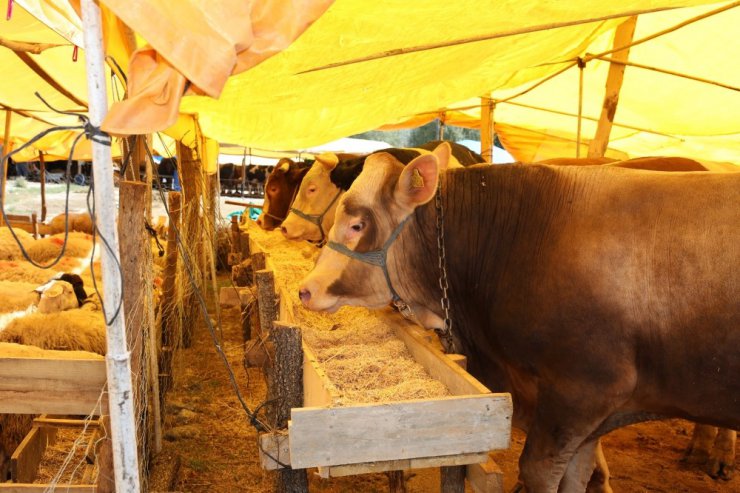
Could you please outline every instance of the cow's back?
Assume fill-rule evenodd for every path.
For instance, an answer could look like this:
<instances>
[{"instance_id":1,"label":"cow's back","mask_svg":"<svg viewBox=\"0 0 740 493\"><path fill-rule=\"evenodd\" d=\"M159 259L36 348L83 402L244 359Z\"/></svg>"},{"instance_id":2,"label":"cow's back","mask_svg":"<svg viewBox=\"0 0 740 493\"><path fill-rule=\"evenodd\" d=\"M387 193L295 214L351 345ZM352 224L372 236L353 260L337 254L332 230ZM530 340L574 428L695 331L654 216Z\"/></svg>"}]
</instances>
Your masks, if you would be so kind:
<instances>
[{"instance_id":1,"label":"cow's back","mask_svg":"<svg viewBox=\"0 0 740 493\"><path fill-rule=\"evenodd\" d=\"M713 173L663 173L604 167L564 167L529 165L498 167L481 166L448 172L446 191L447 249L454 307L459 307L455 327L487 327L487 332L467 332L462 339L476 351L495 353L505 346L509 361L528 361L534 372L541 361L555 357L565 378L578 379L581 372L603 373L604 382L630 374L625 365L635 364L640 370L634 398L660 394L666 412L680 408L686 417L702 418L710 402L727 427L739 418L740 374L740 291L737 272L740 255L740 175ZM682 396L682 386L701 386L704 391ZM732 392L718 393L720 386Z\"/></svg>"}]
</instances>

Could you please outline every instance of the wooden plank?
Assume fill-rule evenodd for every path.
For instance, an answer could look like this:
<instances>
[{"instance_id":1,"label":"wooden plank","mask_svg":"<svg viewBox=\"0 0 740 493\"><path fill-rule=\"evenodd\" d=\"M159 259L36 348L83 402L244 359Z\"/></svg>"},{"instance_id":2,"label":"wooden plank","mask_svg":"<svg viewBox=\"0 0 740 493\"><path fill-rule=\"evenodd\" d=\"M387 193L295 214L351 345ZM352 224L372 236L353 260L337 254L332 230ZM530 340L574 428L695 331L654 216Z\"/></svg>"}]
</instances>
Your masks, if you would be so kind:
<instances>
[{"instance_id":1,"label":"wooden plank","mask_svg":"<svg viewBox=\"0 0 740 493\"><path fill-rule=\"evenodd\" d=\"M444 384L453 395L490 394L490 390L469 374L454 361L448 357L441 351L423 338L413 328L413 324L405 320L399 315L386 312L386 316L391 320L396 334L406 345L415 360L420 363L431 376Z\"/></svg>"},{"instance_id":2,"label":"wooden plank","mask_svg":"<svg viewBox=\"0 0 740 493\"><path fill-rule=\"evenodd\" d=\"M106 381L106 371L105 362L102 357L92 359L57 359L0 357L0 413L37 414L47 413L52 414L86 415L93 414L98 415L107 410L108 400L104 398L101 402L103 409L99 408L98 401Z\"/></svg>"},{"instance_id":3,"label":"wooden plank","mask_svg":"<svg viewBox=\"0 0 740 493\"><path fill-rule=\"evenodd\" d=\"M503 493L504 489L503 476L503 472L493 459L489 457L485 463L480 463L472 464L467 466L467 474L466 478L476 493Z\"/></svg>"},{"instance_id":4,"label":"wooden plank","mask_svg":"<svg viewBox=\"0 0 740 493\"><path fill-rule=\"evenodd\" d=\"M295 321L295 310L293 305L292 300L288 291L284 286L281 286L278 291L279 297L279 309L278 320L280 321L292 323Z\"/></svg>"},{"instance_id":5,"label":"wooden plank","mask_svg":"<svg viewBox=\"0 0 740 493\"><path fill-rule=\"evenodd\" d=\"M50 485L44 484L33 484L11 483L0 483L0 493L44 493L50 490ZM56 484L53 490L66 493L100 493L99 489L94 485L82 485Z\"/></svg>"},{"instance_id":6,"label":"wooden plank","mask_svg":"<svg viewBox=\"0 0 740 493\"><path fill-rule=\"evenodd\" d=\"M36 425L47 428L85 428L86 426L90 428L97 428L100 424L99 420L69 419L60 419L54 418L40 417L34 419L33 423Z\"/></svg>"},{"instance_id":7,"label":"wooden plank","mask_svg":"<svg viewBox=\"0 0 740 493\"><path fill-rule=\"evenodd\" d=\"M403 401L379 404L366 404L337 408L293 408L289 428L292 467L300 468L379 461L390 457L401 459L473 453L508 448L510 439L512 406L509 394L486 394Z\"/></svg>"},{"instance_id":8,"label":"wooden plank","mask_svg":"<svg viewBox=\"0 0 740 493\"><path fill-rule=\"evenodd\" d=\"M341 398L340 394L328 378L318 362L310 347L303 343L304 358L303 373L303 386L304 398L303 407L317 407L330 406L338 402Z\"/></svg>"},{"instance_id":9,"label":"wooden plank","mask_svg":"<svg viewBox=\"0 0 740 493\"><path fill-rule=\"evenodd\" d=\"M223 307L232 307L240 305L240 299L239 292L236 287L221 287L219 293L219 304Z\"/></svg>"},{"instance_id":10,"label":"wooden plank","mask_svg":"<svg viewBox=\"0 0 740 493\"><path fill-rule=\"evenodd\" d=\"M287 433L275 432L261 434L259 437L259 454L261 467L266 470L275 470L284 468L286 466L290 466L290 459L289 438Z\"/></svg>"},{"instance_id":11,"label":"wooden plank","mask_svg":"<svg viewBox=\"0 0 740 493\"><path fill-rule=\"evenodd\" d=\"M610 133L613 125L626 66L618 63L611 63L608 71L605 94L600 117L595 135L589 144L588 157L603 157L608 146ZM638 16L631 16L616 28L613 46L617 48L630 45L632 41ZM612 58L616 61L625 62L628 58L630 49L628 48L613 53Z\"/></svg>"},{"instance_id":12,"label":"wooden plank","mask_svg":"<svg viewBox=\"0 0 740 493\"><path fill-rule=\"evenodd\" d=\"M31 430L25 437L11 456L11 478L13 482L30 483L34 481L36 477L38 468L47 446L46 434L39 426L34 426Z\"/></svg>"},{"instance_id":13,"label":"wooden plank","mask_svg":"<svg viewBox=\"0 0 740 493\"><path fill-rule=\"evenodd\" d=\"M461 454L447 456L381 461L365 463L323 467L318 468L319 475L323 478L338 477L361 474L386 472L387 471L415 469L448 466L454 466L472 464L476 464L486 460L489 455L483 453Z\"/></svg>"}]
</instances>

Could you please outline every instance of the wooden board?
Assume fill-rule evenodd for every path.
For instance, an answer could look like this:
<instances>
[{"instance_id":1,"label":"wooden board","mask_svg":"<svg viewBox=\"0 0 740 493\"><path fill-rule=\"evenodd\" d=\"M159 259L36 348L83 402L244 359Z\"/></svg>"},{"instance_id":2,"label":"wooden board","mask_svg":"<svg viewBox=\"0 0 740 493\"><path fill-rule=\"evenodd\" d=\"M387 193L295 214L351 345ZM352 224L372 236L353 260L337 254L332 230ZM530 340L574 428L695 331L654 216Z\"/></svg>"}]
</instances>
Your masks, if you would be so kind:
<instances>
[{"instance_id":1,"label":"wooden board","mask_svg":"<svg viewBox=\"0 0 740 493\"><path fill-rule=\"evenodd\" d=\"M106 368L104 359L56 359L34 358L0 357L0 413L86 415L93 414L97 415L107 411L107 397L101 400L103 410L98 405L99 397L105 386L106 378Z\"/></svg>"},{"instance_id":2,"label":"wooden board","mask_svg":"<svg viewBox=\"0 0 740 493\"><path fill-rule=\"evenodd\" d=\"M467 468L466 478L473 488L476 493L503 493L504 489L503 480L503 472L493 459L489 457L486 462L477 464L469 465Z\"/></svg>"},{"instance_id":3,"label":"wooden board","mask_svg":"<svg viewBox=\"0 0 740 493\"><path fill-rule=\"evenodd\" d=\"M338 402L341 396L335 386L332 384L319 364L311 348L304 343L303 348L304 356L303 377L304 407L318 407L331 406Z\"/></svg>"},{"instance_id":4,"label":"wooden board","mask_svg":"<svg viewBox=\"0 0 740 493\"><path fill-rule=\"evenodd\" d=\"M40 463L47 446L47 433L40 427L34 426L15 450L11 457L11 477L14 482L26 483L30 483L34 481Z\"/></svg>"},{"instance_id":5,"label":"wooden board","mask_svg":"<svg viewBox=\"0 0 740 493\"><path fill-rule=\"evenodd\" d=\"M404 401L390 403L357 405L339 408L293 408L289 425L291 462L294 468L301 468L380 461L391 458L395 460L475 453L507 448L510 440L512 406L509 394L487 394Z\"/></svg>"},{"instance_id":6,"label":"wooden board","mask_svg":"<svg viewBox=\"0 0 740 493\"><path fill-rule=\"evenodd\" d=\"M418 327L403 318L395 312L386 311L384 316L395 329L395 333L406 345L414 359L423 366L430 376L442 382L453 395L484 394L489 394L490 390L464 370L454 359L450 358L429 342L418 332Z\"/></svg>"},{"instance_id":7,"label":"wooden board","mask_svg":"<svg viewBox=\"0 0 740 493\"><path fill-rule=\"evenodd\" d=\"M49 491L49 485L43 484L0 483L0 493L44 493ZM78 485L56 484L54 491L57 491L67 493L96 493L100 490L94 485Z\"/></svg>"},{"instance_id":8,"label":"wooden board","mask_svg":"<svg viewBox=\"0 0 740 493\"><path fill-rule=\"evenodd\" d=\"M323 467L318 468L319 475L324 478L383 472L435 467L475 464L485 461L488 457L488 453L477 453L475 454L461 454L449 456L382 461L366 463Z\"/></svg>"}]
</instances>

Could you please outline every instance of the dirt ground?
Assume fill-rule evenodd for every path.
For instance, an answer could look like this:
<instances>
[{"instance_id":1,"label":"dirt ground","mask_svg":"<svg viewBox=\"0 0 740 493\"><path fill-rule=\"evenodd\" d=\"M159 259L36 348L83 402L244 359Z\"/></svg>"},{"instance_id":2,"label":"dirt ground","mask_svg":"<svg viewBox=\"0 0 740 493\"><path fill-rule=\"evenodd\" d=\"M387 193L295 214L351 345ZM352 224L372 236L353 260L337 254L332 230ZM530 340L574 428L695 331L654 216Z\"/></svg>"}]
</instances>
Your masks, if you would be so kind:
<instances>
[{"instance_id":1,"label":"dirt ground","mask_svg":"<svg viewBox=\"0 0 740 493\"><path fill-rule=\"evenodd\" d=\"M214 348L212 340L202 323L197 329L193 346L183 351L177 365L175 385L168 395L164 448L150 470L150 491L215 492L238 492L266 493L271 491L271 475L260 468L257 454L256 433L250 425L230 386L226 371ZM605 454L611 470L613 491L628 493L656 492L661 493L740 493L740 479L736 476L730 481L715 481L695 466L682 463L680 459L690 439L692 424L679 420L633 425L612 433L603 439ZM240 389L252 410L265 399L265 384L261 369L245 370L242 364L243 348L238 309L231 308L222 310L223 330L222 346L230 362ZM366 493L387 491L387 478L383 473L325 480L318 477L314 470L309 470L310 491L317 493ZM504 472L506 492L514 485L517 473L517 459L523 445L523 435L515 430L511 450L495 453L495 459ZM436 468L407 472L407 490L411 493L431 493L439 491L439 473Z\"/></svg>"}]
</instances>

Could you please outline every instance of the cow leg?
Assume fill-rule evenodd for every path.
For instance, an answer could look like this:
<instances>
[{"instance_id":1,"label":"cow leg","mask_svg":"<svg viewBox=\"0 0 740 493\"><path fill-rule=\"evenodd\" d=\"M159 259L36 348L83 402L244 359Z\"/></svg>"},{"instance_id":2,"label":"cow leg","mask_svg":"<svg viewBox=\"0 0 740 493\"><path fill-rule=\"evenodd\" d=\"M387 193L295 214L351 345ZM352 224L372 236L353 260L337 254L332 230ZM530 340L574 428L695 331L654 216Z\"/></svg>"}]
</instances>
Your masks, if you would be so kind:
<instances>
[{"instance_id":1,"label":"cow leg","mask_svg":"<svg viewBox=\"0 0 740 493\"><path fill-rule=\"evenodd\" d=\"M580 492L586 491L592 477L596 475L596 449L601 449L600 444L600 439L584 442L573 455L568 465L565 473L559 487L559 491ZM603 488L599 490L587 490L590 491L605 491Z\"/></svg>"},{"instance_id":2,"label":"cow leg","mask_svg":"<svg viewBox=\"0 0 740 493\"><path fill-rule=\"evenodd\" d=\"M691 441L689 446L684 456L683 460L692 464L704 464L709 460L710 452L713 446L717 432L717 428L712 426L700 424L695 424Z\"/></svg>"},{"instance_id":3,"label":"cow leg","mask_svg":"<svg viewBox=\"0 0 740 493\"><path fill-rule=\"evenodd\" d=\"M557 402L547 399L547 404L540 390L540 398L534 422L528 434L519 463L519 478L528 493L583 493L594 464L593 460L596 442L586 443L587 447L578 458L576 468L582 473L576 474L558 489L572 459L584 442L606 417L600 415L595 417L590 413L572 406L573 402L583 402L583 400L558 399ZM591 464L588 474L582 471L589 468L581 465L581 461L587 460ZM581 475L586 479L578 479Z\"/></svg>"},{"instance_id":4,"label":"cow leg","mask_svg":"<svg viewBox=\"0 0 740 493\"><path fill-rule=\"evenodd\" d=\"M707 467L707 471L712 478L727 480L731 479L734 469L736 440L737 432L733 430L723 428L718 430L717 437L708 460Z\"/></svg>"},{"instance_id":5,"label":"cow leg","mask_svg":"<svg viewBox=\"0 0 740 493\"><path fill-rule=\"evenodd\" d=\"M595 466L585 492L590 493L614 493L609 483L610 473L609 468L604 455L600 439L599 439L595 448L594 457Z\"/></svg>"}]
</instances>

